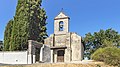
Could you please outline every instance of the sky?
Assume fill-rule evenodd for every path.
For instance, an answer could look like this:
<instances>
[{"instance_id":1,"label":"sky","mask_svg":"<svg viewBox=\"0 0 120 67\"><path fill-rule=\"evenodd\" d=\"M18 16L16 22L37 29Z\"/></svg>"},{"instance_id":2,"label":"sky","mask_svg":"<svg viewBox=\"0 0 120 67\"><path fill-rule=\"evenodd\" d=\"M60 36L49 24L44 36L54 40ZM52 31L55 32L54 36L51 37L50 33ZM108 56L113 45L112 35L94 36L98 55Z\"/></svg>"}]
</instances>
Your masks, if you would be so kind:
<instances>
[{"instance_id":1,"label":"sky","mask_svg":"<svg viewBox=\"0 0 120 67\"><path fill-rule=\"evenodd\" d=\"M47 29L48 35L53 34L54 30L54 17L56 17L58 15L62 8L64 9L64 13L70 17L70 32L75 32L81 36L84 37L86 33L90 32L92 33L97 32L101 29L103 29L105 30L109 28L112 28L117 31L120 32L120 0L43 0L42 3L42 8L44 8L48 17L47 22ZM15 14L17 2L19 0L0 0L0 40L3 40L4 38L4 31L7 24L9 20L13 18Z\"/></svg>"}]
</instances>

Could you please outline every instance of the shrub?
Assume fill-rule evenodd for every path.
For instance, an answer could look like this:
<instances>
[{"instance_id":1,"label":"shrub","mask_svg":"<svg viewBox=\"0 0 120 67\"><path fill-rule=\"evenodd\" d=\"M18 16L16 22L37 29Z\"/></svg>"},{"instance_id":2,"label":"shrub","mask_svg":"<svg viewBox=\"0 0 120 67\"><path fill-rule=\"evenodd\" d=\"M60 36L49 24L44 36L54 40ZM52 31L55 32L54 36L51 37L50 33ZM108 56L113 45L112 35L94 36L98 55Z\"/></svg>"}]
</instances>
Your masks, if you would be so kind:
<instances>
[{"instance_id":1,"label":"shrub","mask_svg":"<svg viewBox=\"0 0 120 67\"><path fill-rule=\"evenodd\" d=\"M120 48L112 47L107 47L105 48L100 48L94 52L91 56L92 59L98 61L102 61L106 63L107 64L115 66L120 66Z\"/></svg>"}]
</instances>

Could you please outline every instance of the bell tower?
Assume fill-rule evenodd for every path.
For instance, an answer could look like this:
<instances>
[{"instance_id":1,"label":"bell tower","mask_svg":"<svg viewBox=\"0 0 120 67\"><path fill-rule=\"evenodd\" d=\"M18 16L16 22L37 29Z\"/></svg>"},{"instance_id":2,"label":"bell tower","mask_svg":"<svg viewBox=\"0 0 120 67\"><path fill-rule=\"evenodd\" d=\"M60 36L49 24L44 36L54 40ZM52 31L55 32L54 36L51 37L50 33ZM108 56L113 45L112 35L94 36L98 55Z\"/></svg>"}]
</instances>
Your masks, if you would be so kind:
<instances>
[{"instance_id":1,"label":"bell tower","mask_svg":"<svg viewBox=\"0 0 120 67\"><path fill-rule=\"evenodd\" d=\"M69 32L69 22L70 18L67 16L61 11L58 15L58 17L57 15L54 19L54 34L65 34Z\"/></svg>"}]
</instances>

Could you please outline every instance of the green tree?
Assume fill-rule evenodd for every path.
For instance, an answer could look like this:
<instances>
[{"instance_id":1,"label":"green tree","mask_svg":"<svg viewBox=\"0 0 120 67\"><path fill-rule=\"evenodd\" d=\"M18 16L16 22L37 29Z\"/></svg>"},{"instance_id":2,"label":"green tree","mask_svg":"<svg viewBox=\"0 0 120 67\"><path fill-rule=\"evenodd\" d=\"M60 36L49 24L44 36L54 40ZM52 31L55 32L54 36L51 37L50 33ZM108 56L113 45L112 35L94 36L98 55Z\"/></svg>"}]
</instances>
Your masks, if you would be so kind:
<instances>
[{"instance_id":1,"label":"green tree","mask_svg":"<svg viewBox=\"0 0 120 67\"><path fill-rule=\"evenodd\" d=\"M38 41L42 43L43 43L43 38L44 40L47 36L46 27L46 20L47 18L45 10L42 8L41 7L41 2L43 1L39 0L18 0L18 3L16 9L16 13L14 18L12 31L11 35L11 39L9 43L10 43L9 46L6 47L9 48L10 51L17 50L26 50L28 46L28 40L33 40Z\"/></svg>"},{"instance_id":2,"label":"green tree","mask_svg":"<svg viewBox=\"0 0 120 67\"><path fill-rule=\"evenodd\" d=\"M13 51L14 50L21 50L26 49L27 45L28 35L28 29L27 31L28 27L28 25L29 21L28 23L29 18L29 14L28 16L29 12L27 12L27 8L28 8L26 3L28 2L25 0L18 0L18 4L16 9L16 13L14 19L13 27L12 32L11 40L10 44L11 44L9 48L9 50Z\"/></svg>"},{"instance_id":3,"label":"green tree","mask_svg":"<svg viewBox=\"0 0 120 67\"><path fill-rule=\"evenodd\" d=\"M94 52L91 56L91 57L93 60L105 62L105 63L110 65L117 66L119 67L120 65L120 48L112 47L107 47L103 48L100 48Z\"/></svg>"},{"instance_id":4,"label":"green tree","mask_svg":"<svg viewBox=\"0 0 120 67\"><path fill-rule=\"evenodd\" d=\"M7 51L9 50L10 44L11 36L13 25L13 20L10 20L7 25L5 29L4 36L4 50Z\"/></svg>"},{"instance_id":5,"label":"green tree","mask_svg":"<svg viewBox=\"0 0 120 67\"><path fill-rule=\"evenodd\" d=\"M0 45L0 51L4 50L3 49L2 45L1 47Z\"/></svg>"},{"instance_id":6,"label":"green tree","mask_svg":"<svg viewBox=\"0 0 120 67\"><path fill-rule=\"evenodd\" d=\"M85 57L86 55L89 59L91 57L89 56L97 50L97 49L101 47L101 48L108 47L114 47L112 46L119 47L120 45L120 35L118 34L119 33L112 29L106 29L108 30L103 31L105 30L101 30L98 32L94 32L94 34L89 33L87 34L86 35L84 39L84 41L86 46Z\"/></svg>"},{"instance_id":7,"label":"green tree","mask_svg":"<svg viewBox=\"0 0 120 67\"><path fill-rule=\"evenodd\" d=\"M37 40L39 42L44 43L44 39L48 37L46 30L47 30L46 25L47 24L46 21L47 18L46 13L44 9L41 9L40 12L40 17L42 17L40 21L41 23L40 24L40 28L39 26L40 31L39 36Z\"/></svg>"},{"instance_id":8,"label":"green tree","mask_svg":"<svg viewBox=\"0 0 120 67\"><path fill-rule=\"evenodd\" d=\"M36 40L39 42L43 43L45 38L47 37L47 34L46 29L47 31L46 24L47 24L46 21L47 18L45 10L43 8L39 8L41 5L41 0L33 1L35 0L30 0L29 2L31 3L28 3L32 5L32 7L30 7L30 14L29 19L30 17L29 24L30 28L29 26L30 35L29 39Z\"/></svg>"},{"instance_id":9,"label":"green tree","mask_svg":"<svg viewBox=\"0 0 120 67\"><path fill-rule=\"evenodd\" d=\"M0 41L0 51L4 50L3 49L3 41Z\"/></svg>"}]
</instances>

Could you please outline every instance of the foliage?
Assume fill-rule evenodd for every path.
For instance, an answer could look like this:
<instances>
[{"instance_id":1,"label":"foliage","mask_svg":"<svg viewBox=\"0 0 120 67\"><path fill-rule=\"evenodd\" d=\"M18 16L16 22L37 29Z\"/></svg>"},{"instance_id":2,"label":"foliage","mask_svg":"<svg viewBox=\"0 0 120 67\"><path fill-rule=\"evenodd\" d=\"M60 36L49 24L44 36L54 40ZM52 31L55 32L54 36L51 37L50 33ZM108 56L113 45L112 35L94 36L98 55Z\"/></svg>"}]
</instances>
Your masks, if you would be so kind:
<instances>
[{"instance_id":1,"label":"foliage","mask_svg":"<svg viewBox=\"0 0 120 67\"><path fill-rule=\"evenodd\" d=\"M0 51L4 50L3 49L2 45L1 47L0 45Z\"/></svg>"},{"instance_id":2,"label":"foliage","mask_svg":"<svg viewBox=\"0 0 120 67\"><path fill-rule=\"evenodd\" d=\"M27 9L27 5L26 2L27 4L26 0L18 0L18 4L16 9L16 13L14 19L13 27L12 31L11 42L10 41L11 46L9 48L11 49L8 49L12 51L15 50L21 50L26 49L27 45L27 41L28 37L27 39L28 35L28 29L27 31L28 27L28 22L29 18L28 20L29 15L28 17L29 12L28 14L26 7Z\"/></svg>"},{"instance_id":3,"label":"foliage","mask_svg":"<svg viewBox=\"0 0 120 67\"><path fill-rule=\"evenodd\" d=\"M101 30L98 32L94 32L94 34L89 33L85 35L87 36L84 37L84 42L86 46L85 55L86 57L90 58L90 55L99 48L102 47L102 48L107 47L113 47L114 46L119 47L120 45L120 35L118 34L119 33L112 29L108 29L106 30Z\"/></svg>"},{"instance_id":4,"label":"foliage","mask_svg":"<svg viewBox=\"0 0 120 67\"><path fill-rule=\"evenodd\" d=\"M112 47L107 47L105 48L100 48L91 55L91 58L94 60L98 61L102 61L106 63L107 64L116 66L120 66L120 48Z\"/></svg>"},{"instance_id":5,"label":"foliage","mask_svg":"<svg viewBox=\"0 0 120 67\"><path fill-rule=\"evenodd\" d=\"M0 41L0 51L4 50L3 49L3 41Z\"/></svg>"},{"instance_id":6,"label":"foliage","mask_svg":"<svg viewBox=\"0 0 120 67\"><path fill-rule=\"evenodd\" d=\"M10 44L6 44L10 46L8 47L10 51L17 50L26 50L28 46L28 40L33 40L38 41L43 43L43 38L44 40L47 36L46 27L46 20L47 18L45 10L42 8L40 8L41 4L42 1L40 0L18 0L17 8L16 9L16 13L14 17L13 26L11 36Z\"/></svg>"},{"instance_id":7,"label":"foliage","mask_svg":"<svg viewBox=\"0 0 120 67\"><path fill-rule=\"evenodd\" d=\"M4 50L7 51L9 50L10 44L11 36L13 25L13 20L10 20L7 25L5 29L4 36Z\"/></svg>"}]
</instances>

